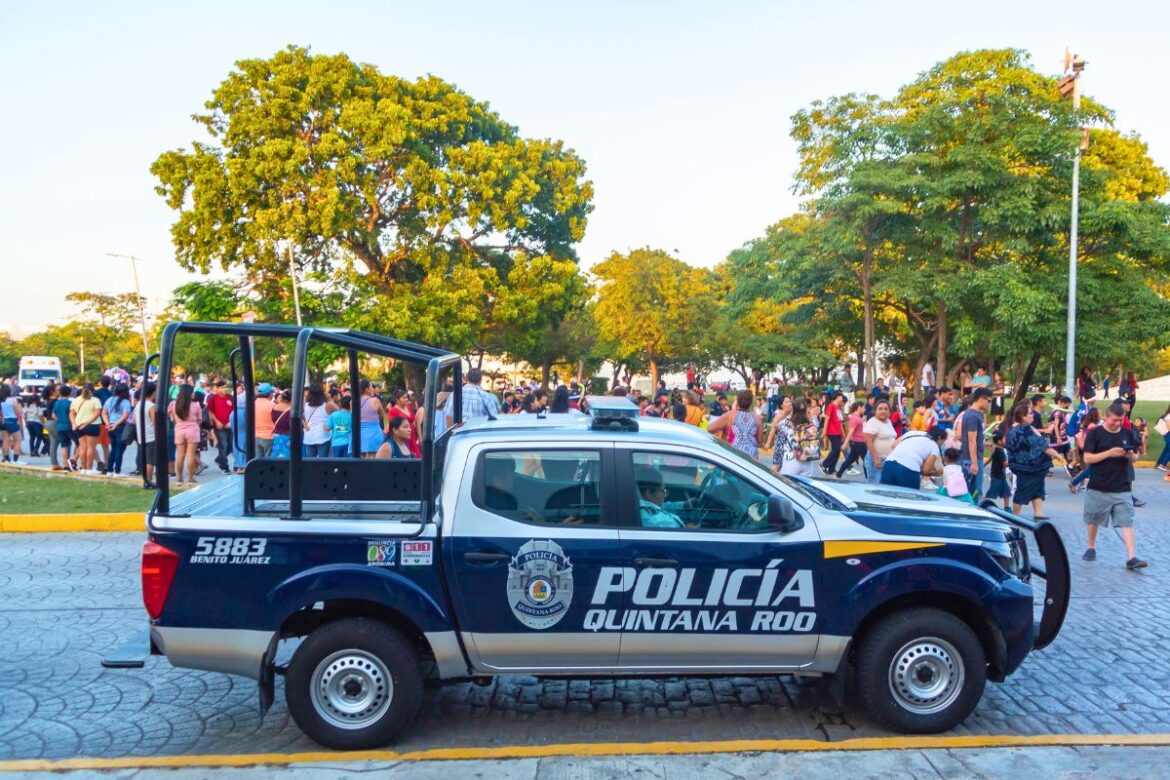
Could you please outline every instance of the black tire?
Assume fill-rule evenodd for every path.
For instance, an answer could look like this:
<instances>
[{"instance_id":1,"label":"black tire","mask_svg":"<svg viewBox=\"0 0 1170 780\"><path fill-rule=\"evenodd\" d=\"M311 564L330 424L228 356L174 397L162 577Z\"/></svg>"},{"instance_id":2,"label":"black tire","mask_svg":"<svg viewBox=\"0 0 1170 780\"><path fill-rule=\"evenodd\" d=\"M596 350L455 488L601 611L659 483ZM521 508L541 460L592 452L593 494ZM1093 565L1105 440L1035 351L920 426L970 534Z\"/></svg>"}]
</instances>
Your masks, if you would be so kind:
<instances>
[{"instance_id":1,"label":"black tire","mask_svg":"<svg viewBox=\"0 0 1170 780\"><path fill-rule=\"evenodd\" d=\"M892 614L873 626L862 640L857 657L857 683L860 696L869 715L886 728L903 733L936 733L948 730L962 722L975 708L983 694L987 673L985 652L977 636L967 624L950 613L935 608L914 608Z\"/></svg>"},{"instance_id":2,"label":"black tire","mask_svg":"<svg viewBox=\"0 0 1170 780\"><path fill-rule=\"evenodd\" d=\"M422 700L423 682L417 651L400 632L383 622L367 618L351 618L330 622L312 632L296 651L289 665L285 682L286 700L292 717L306 735L326 747L343 750L373 749L385 745L413 718ZM352 711L330 706L330 701L357 708L362 702L368 705ZM343 693L353 693L354 699L351 703L337 698ZM318 688L314 696L314 678Z\"/></svg>"}]
</instances>

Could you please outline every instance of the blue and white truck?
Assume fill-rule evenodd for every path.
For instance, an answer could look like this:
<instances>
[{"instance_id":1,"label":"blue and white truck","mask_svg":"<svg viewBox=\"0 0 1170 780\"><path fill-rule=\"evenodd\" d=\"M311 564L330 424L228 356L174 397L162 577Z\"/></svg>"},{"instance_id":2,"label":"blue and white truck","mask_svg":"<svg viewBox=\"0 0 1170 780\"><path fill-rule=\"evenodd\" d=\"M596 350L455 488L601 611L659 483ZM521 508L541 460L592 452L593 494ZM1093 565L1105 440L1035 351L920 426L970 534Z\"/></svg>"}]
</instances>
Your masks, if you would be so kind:
<instances>
[{"instance_id":1,"label":"blue and white truck","mask_svg":"<svg viewBox=\"0 0 1170 780\"><path fill-rule=\"evenodd\" d=\"M871 485L782 477L695 427L637 416L632 404L595 398L588 414L519 415L461 423L460 358L452 353L355 331L286 326L173 323L163 333L158 374L169 377L177 338L185 332L239 337L234 359L250 396L252 337L295 339L294 398L300 398L309 344L327 343L348 352L355 393L361 352L392 357L426 368L426 419L434 419L436 389L446 378L456 387L450 402L455 425L437 438L425 431L421 459L302 459L299 404L293 407L291 458L250 458L243 474L168 496L164 448L159 448L159 495L150 514L142 559L143 597L150 621L150 649L174 665L256 678L262 711L274 700L274 677L282 674L289 711L306 734L329 748L362 749L383 745L411 723L428 680L487 680L496 675L607 677L786 674L827 677L854 689L873 720L897 732L940 732L959 724L978 705L987 680L1002 682L1059 632L1069 599L1068 560L1056 529L922 492ZM286 665L275 662L283 642L296 647ZM254 454L251 422L240 435ZM165 440L167 420L156 419L159 440Z\"/></svg>"}]
</instances>

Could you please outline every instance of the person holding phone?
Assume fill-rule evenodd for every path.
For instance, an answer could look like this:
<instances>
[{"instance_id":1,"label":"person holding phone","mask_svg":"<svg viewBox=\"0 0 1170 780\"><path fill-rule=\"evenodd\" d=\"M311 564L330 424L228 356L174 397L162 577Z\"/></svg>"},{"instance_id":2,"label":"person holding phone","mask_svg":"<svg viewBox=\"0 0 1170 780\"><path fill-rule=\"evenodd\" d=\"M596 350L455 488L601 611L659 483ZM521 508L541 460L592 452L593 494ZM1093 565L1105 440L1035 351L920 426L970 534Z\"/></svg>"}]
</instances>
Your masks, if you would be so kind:
<instances>
[{"instance_id":1,"label":"person holding phone","mask_svg":"<svg viewBox=\"0 0 1170 780\"><path fill-rule=\"evenodd\" d=\"M1082 557L1084 561L1095 561L1098 528L1111 525L1119 529L1127 552L1126 568L1130 570L1145 568L1149 563L1137 557L1134 526L1134 504L1132 496L1132 463L1137 459L1140 448L1133 429L1124 427L1123 423L1126 413L1124 405L1115 402L1107 410L1100 424L1086 434L1084 445L1084 460L1091 468L1082 517L1087 529L1087 548Z\"/></svg>"}]
</instances>

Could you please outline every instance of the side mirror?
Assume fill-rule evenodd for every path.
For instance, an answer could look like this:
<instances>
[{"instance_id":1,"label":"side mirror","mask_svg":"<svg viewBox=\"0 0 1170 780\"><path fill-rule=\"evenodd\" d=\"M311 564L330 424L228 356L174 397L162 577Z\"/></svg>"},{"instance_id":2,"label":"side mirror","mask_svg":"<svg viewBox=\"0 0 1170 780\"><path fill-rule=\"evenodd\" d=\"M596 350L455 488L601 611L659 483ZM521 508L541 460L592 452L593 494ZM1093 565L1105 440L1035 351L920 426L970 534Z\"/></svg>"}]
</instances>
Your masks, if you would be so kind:
<instances>
[{"instance_id":1,"label":"side mirror","mask_svg":"<svg viewBox=\"0 0 1170 780\"><path fill-rule=\"evenodd\" d=\"M782 533L790 533L803 527L803 521L797 512L792 502L787 498L781 495L772 495L768 497L767 510L767 521L769 525Z\"/></svg>"}]
</instances>

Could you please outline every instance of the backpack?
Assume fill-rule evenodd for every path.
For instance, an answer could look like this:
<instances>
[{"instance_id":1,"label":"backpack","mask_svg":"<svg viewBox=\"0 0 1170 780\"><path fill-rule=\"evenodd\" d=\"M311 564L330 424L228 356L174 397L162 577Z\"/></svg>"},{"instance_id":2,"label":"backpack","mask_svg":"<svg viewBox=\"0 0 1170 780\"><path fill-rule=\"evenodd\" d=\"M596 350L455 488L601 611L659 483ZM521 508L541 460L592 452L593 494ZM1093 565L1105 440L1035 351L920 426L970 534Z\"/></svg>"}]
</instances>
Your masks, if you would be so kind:
<instances>
[{"instance_id":1,"label":"backpack","mask_svg":"<svg viewBox=\"0 0 1170 780\"><path fill-rule=\"evenodd\" d=\"M815 426L810 424L794 431L795 440L794 445L795 456L798 461L806 461L819 460L821 456L821 442Z\"/></svg>"},{"instance_id":2,"label":"backpack","mask_svg":"<svg viewBox=\"0 0 1170 780\"><path fill-rule=\"evenodd\" d=\"M1066 435L1070 438L1075 438L1080 430L1080 423L1082 418L1087 411L1086 407L1082 405L1069 417L1065 429Z\"/></svg>"}]
</instances>

